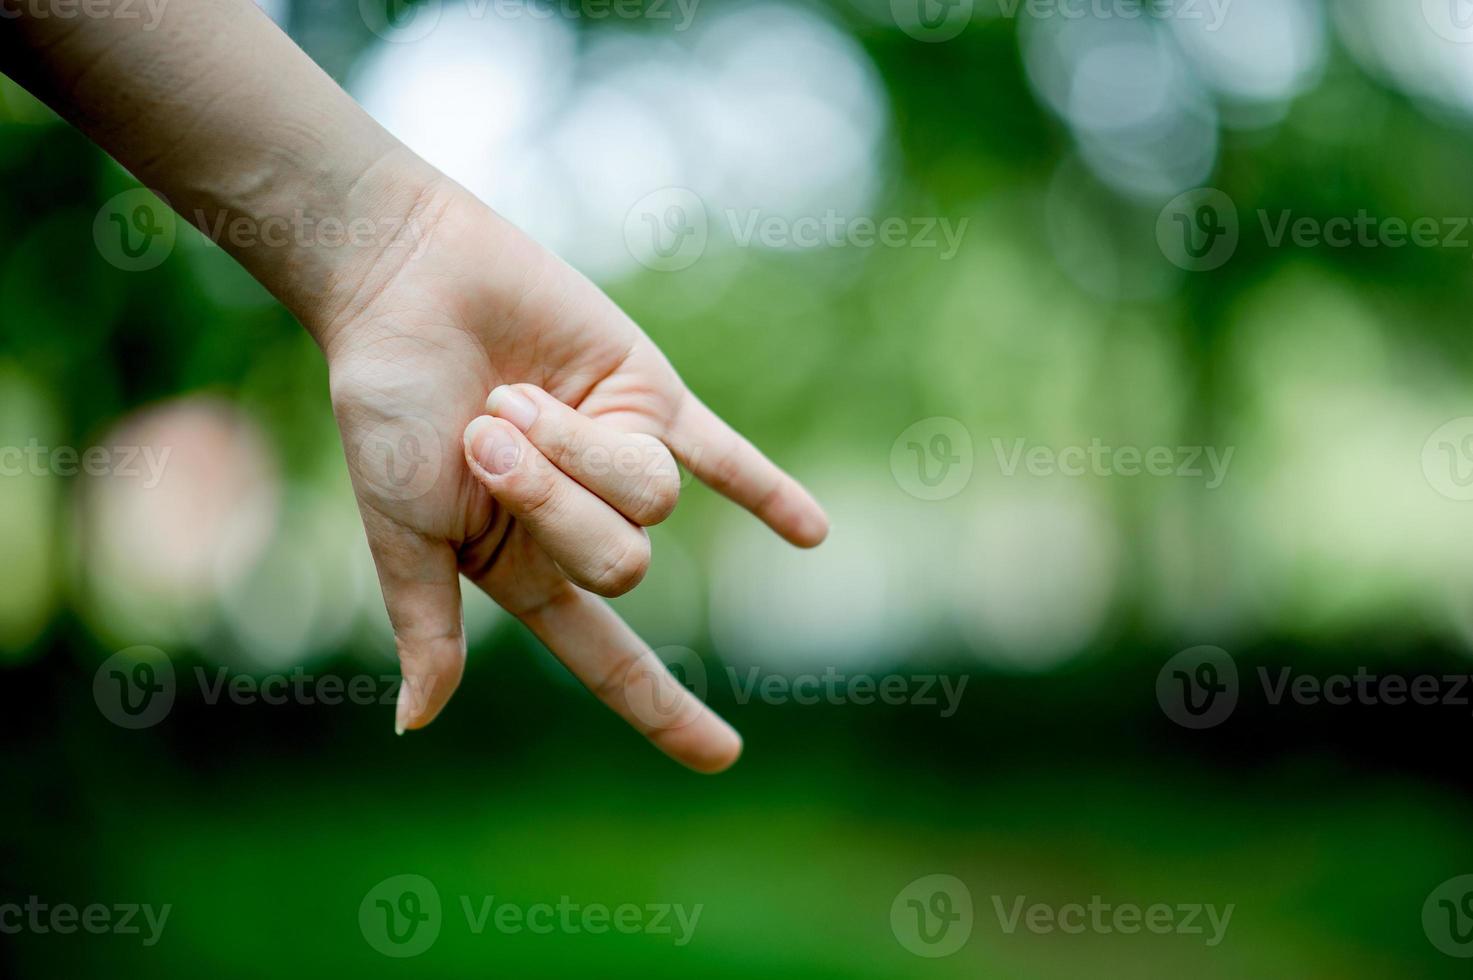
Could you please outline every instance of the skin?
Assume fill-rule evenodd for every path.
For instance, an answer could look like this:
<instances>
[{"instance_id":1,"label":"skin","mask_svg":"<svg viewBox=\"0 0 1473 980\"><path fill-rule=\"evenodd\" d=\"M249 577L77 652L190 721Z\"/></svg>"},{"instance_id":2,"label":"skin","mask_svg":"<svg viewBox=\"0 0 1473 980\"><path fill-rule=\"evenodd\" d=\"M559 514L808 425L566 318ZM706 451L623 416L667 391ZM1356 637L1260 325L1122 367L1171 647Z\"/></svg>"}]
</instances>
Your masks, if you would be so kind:
<instances>
[{"instance_id":1,"label":"skin","mask_svg":"<svg viewBox=\"0 0 1473 980\"><path fill-rule=\"evenodd\" d=\"M440 712L459 682L466 661L458 576L463 574L529 627L589 689L669 755L699 772L720 772L741 754L740 736L683 688L599 596L616 596L637 585L651 560L646 528L669 515L679 491L675 459L797 546L814 547L827 533L827 518L810 495L698 401L650 339L594 285L410 152L376 124L253 5L243 0L170 0L155 31L141 21L112 17L36 17L34 3L17 12L0 0L0 68L48 102L202 229L304 216L315 221L370 222L376 234L348 242L224 240L220 243L290 309L319 343L329 363L332 401L404 672L395 730L422 728Z\"/></svg>"}]
</instances>

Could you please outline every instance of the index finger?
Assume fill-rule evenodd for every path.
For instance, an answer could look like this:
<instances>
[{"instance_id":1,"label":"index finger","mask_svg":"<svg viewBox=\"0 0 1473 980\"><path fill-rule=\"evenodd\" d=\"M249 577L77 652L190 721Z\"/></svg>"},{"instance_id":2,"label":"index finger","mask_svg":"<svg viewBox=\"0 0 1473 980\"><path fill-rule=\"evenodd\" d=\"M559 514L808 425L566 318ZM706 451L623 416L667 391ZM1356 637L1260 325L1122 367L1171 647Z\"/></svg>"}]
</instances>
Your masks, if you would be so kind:
<instances>
[{"instance_id":1,"label":"index finger","mask_svg":"<svg viewBox=\"0 0 1473 980\"><path fill-rule=\"evenodd\" d=\"M784 539L797 546L807 548L820 544L828 534L829 522L822 508L802 485L770 461L746 439L732 429L693 395L687 392L670 431L669 445L676 458L707 485L750 511Z\"/></svg>"}]
</instances>

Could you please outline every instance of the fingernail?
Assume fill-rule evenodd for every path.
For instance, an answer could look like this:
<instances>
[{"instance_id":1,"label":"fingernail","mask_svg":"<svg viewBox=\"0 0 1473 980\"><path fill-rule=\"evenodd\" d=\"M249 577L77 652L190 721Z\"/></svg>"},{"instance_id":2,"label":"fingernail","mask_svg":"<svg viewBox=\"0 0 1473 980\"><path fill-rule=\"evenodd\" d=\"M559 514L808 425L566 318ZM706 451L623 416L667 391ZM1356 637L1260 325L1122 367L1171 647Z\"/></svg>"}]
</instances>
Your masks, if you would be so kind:
<instances>
[{"instance_id":1,"label":"fingernail","mask_svg":"<svg viewBox=\"0 0 1473 980\"><path fill-rule=\"evenodd\" d=\"M528 398L508 385L501 385L492 391L487 402L489 412L510 422L523 432L527 432L537 420L539 413L537 406Z\"/></svg>"},{"instance_id":2,"label":"fingernail","mask_svg":"<svg viewBox=\"0 0 1473 980\"><path fill-rule=\"evenodd\" d=\"M465 438L469 453L483 469L494 475L501 475L509 472L516 466L520 453L520 448L512 434L490 416L479 416L467 427Z\"/></svg>"},{"instance_id":3,"label":"fingernail","mask_svg":"<svg viewBox=\"0 0 1473 980\"><path fill-rule=\"evenodd\" d=\"M401 679L401 686L397 695L395 729L396 735L402 736L405 732L409 721L412 707L411 698L407 697L408 687L406 682Z\"/></svg>"}]
</instances>

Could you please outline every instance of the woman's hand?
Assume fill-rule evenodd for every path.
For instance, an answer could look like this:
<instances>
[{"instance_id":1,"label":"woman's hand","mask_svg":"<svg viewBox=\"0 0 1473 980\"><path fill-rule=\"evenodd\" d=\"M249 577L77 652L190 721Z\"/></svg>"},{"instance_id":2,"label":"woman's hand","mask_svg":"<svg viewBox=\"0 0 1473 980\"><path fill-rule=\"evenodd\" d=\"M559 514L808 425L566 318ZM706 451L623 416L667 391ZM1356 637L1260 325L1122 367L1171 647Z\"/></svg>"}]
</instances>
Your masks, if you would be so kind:
<instances>
[{"instance_id":1,"label":"woman's hand","mask_svg":"<svg viewBox=\"0 0 1473 980\"><path fill-rule=\"evenodd\" d=\"M650 557L644 530L673 507L676 484L666 446L701 479L748 508L796 545L813 546L826 534L826 517L810 497L693 397L658 350L599 290L437 173L379 127L248 0L170 0L155 22L103 17L60 19L32 9L0 20L0 64L204 230L244 228L219 243L299 317L328 355L335 409L404 670L396 724L400 731L430 722L458 684L465 657L457 575L463 572L525 623L595 692L675 758L705 772L725 768L741 750L736 734L678 686L647 647L591 592L616 595L637 583ZM280 238L259 233L284 227L314 229Z\"/></svg>"},{"instance_id":2,"label":"woman's hand","mask_svg":"<svg viewBox=\"0 0 1473 980\"><path fill-rule=\"evenodd\" d=\"M588 688L670 755L697 770L718 771L733 763L741 748L737 734L682 688L648 647L595 595L618 596L639 582L651 558L645 527L657 523L673 509L680 484L672 453L701 479L750 510L795 545L816 546L827 534L826 516L808 494L696 399L644 333L592 284L453 184L434 180L416 199L403 235L363 270L362 283L336 292L349 298L314 328L329 358L334 406L405 674L396 721L399 730L424 726L436 716L459 682L465 659L458 574L464 574L530 627Z\"/></svg>"}]
</instances>

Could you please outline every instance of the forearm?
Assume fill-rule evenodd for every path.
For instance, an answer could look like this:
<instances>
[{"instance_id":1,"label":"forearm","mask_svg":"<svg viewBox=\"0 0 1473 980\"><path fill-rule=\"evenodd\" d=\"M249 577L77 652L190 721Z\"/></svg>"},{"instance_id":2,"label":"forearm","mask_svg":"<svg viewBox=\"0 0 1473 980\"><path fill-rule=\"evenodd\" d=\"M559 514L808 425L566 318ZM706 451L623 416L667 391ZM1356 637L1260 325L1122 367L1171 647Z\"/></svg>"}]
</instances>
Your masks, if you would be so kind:
<instances>
[{"instance_id":1,"label":"forearm","mask_svg":"<svg viewBox=\"0 0 1473 980\"><path fill-rule=\"evenodd\" d=\"M171 0L153 9L111 0L89 0L83 9L42 0L0 0L0 67L82 130L183 215L228 251L283 301L320 338L372 283L408 258L433 206L435 173L374 121L248 0Z\"/></svg>"}]
</instances>

